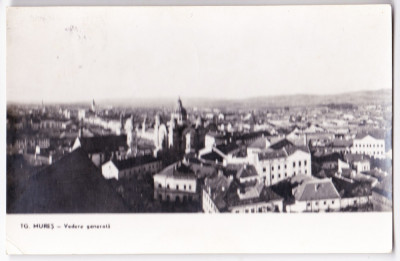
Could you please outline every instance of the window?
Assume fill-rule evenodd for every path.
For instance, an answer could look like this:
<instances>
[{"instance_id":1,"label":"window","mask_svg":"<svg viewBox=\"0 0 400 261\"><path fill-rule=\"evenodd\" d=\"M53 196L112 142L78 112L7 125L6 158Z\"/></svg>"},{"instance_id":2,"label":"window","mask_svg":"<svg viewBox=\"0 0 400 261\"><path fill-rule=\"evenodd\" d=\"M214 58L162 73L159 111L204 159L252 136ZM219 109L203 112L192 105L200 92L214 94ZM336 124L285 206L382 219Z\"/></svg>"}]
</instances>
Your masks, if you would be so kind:
<instances>
[{"instance_id":1,"label":"window","mask_svg":"<svg viewBox=\"0 0 400 261\"><path fill-rule=\"evenodd\" d=\"M249 212L247 208L245 211L245 213L248 213Z\"/></svg>"},{"instance_id":2,"label":"window","mask_svg":"<svg viewBox=\"0 0 400 261\"><path fill-rule=\"evenodd\" d=\"M186 190L186 185L184 185L184 190Z\"/></svg>"},{"instance_id":3,"label":"window","mask_svg":"<svg viewBox=\"0 0 400 261\"><path fill-rule=\"evenodd\" d=\"M272 165L271 170L274 171L274 166L273 167Z\"/></svg>"},{"instance_id":4,"label":"window","mask_svg":"<svg viewBox=\"0 0 400 261\"><path fill-rule=\"evenodd\" d=\"M324 205L326 205L326 201L324 201Z\"/></svg>"},{"instance_id":5,"label":"window","mask_svg":"<svg viewBox=\"0 0 400 261\"><path fill-rule=\"evenodd\" d=\"M296 172L294 172L293 175L294 177L296 174Z\"/></svg>"},{"instance_id":6,"label":"window","mask_svg":"<svg viewBox=\"0 0 400 261\"><path fill-rule=\"evenodd\" d=\"M253 207L251 210L251 213L255 213L255 209Z\"/></svg>"},{"instance_id":7,"label":"window","mask_svg":"<svg viewBox=\"0 0 400 261\"><path fill-rule=\"evenodd\" d=\"M319 202L317 201L316 201L315 204L317 207Z\"/></svg>"},{"instance_id":8,"label":"window","mask_svg":"<svg viewBox=\"0 0 400 261\"><path fill-rule=\"evenodd\" d=\"M264 166L263 171L264 172L266 172L266 168Z\"/></svg>"},{"instance_id":9,"label":"window","mask_svg":"<svg viewBox=\"0 0 400 261\"><path fill-rule=\"evenodd\" d=\"M301 164L301 162L300 160L298 165L299 165L300 168Z\"/></svg>"},{"instance_id":10,"label":"window","mask_svg":"<svg viewBox=\"0 0 400 261\"><path fill-rule=\"evenodd\" d=\"M293 163L293 167L297 166L296 165L294 161Z\"/></svg>"},{"instance_id":11,"label":"window","mask_svg":"<svg viewBox=\"0 0 400 261\"><path fill-rule=\"evenodd\" d=\"M284 176L285 174L285 177L287 177L287 173L285 172Z\"/></svg>"},{"instance_id":12,"label":"window","mask_svg":"<svg viewBox=\"0 0 400 261\"><path fill-rule=\"evenodd\" d=\"M304 166L307 166L307 160L304 161Z\"/></svg>"},{"instance_id":13,"label":"window","mask_svg":"<svg viewBox=\"0 0 400 261\"><path fill-rule=\"evenodd\" d=\"M179 190L179 185L176 185L176 189Z\"/></svg>"},{"instance_id":14,"label":"window","mask_svg":"<svg viewBox=\"0 0 400 261\"><path fill-rule=\"evenodd\" d=\"M167 189L171 188L170 187L168 183L167 185Z\"/></svg>"},{"instance_id":15,"label":"window","mask_svg":"<svg viewBox=\"0 0 400 261\"><path fill-rule=\"evenodd\" d=\"M189 185L189 190L191 190L191 185Z\"/></svg>"},{"instance_id":16,"label":"window","mask_svg":"<svg viewBox=\"0 0 400 261\"><path fill-rule=\"evenodd\" d=\"M305 174L307 174L307 170L305 170Z\"/></svg>"},{"instance_id":17,"label":"window","mask_svg":"<svg viewBox=\"0 0 400 261\"><path fill-rule=\"evenodd\" d=\"M272 179L274 179L274 175L272 175Z\"/></svg>"},{"instance_id":18,"label":"window","mask_svg":"<svg viewBox=\"0 0 400 261\"><path fill-rule=\"evenodd\" d=\"M259 214L260 213L262 212L262 208L260 206L258 209Z\"/></svg>"},{"instance_id":19,"label":"window","mask_svg":"<svg viewBox=\"0 0 400 261\"><path fill-rule=\"evenodd\" d=\"M334 201L332 199L332 204L334 204Z\"/></svg>"},{"instance_id":20,"label":"window","mask_svg":"<svg viewBox=\"0 0 400 261\"><path fill-rule=\"evenodd\" d=\"M311 203L309 202L307 202L307 207L311 206Z\"/></svg>"},{"instance_id":21,"label":"window","mask_svg":"<svg viewBox=\"0 0 400 261\"><path fill-rule=\"evenodd\" d=\"M287 165L285 163L284 168L287 169Z\"/></svg>"},{"instance_id":22,"label":"window","mask_svg":"<svg viewBox=\"0 0 400 261\"><path fill-rule=\"evenodd\" d=\"M162 188L162 185L160 184L159 183L158 188Z\"/></svg>"},{"instance_id":23,"label":"window","mask_svg":"<svg viewBox=\"0 0 400 261\"><path fill-rule=\"evenodd\" d=\"M281 175L279 173L278 178L281 178Z\"/></svg>"},{"instance_id":24,"label":"window","mask_svg":"<svg viewBox=\"0 0 400 261\"><path fill-rule=\"evenodd\" d=\"M235 213L239 213L239 210L236 210Z\"/></svg>"}]
</instances>

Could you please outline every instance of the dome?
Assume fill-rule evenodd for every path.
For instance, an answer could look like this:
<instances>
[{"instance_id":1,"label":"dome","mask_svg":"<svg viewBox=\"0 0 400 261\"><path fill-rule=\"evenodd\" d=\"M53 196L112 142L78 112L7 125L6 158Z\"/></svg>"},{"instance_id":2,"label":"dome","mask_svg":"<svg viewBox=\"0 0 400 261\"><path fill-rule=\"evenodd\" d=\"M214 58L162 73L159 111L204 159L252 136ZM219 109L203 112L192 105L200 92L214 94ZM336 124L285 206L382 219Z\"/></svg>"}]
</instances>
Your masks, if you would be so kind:
<instances>
[{"instance_id":1,"label":"dome","mask_svg":"<svg viewBox=\"0 0 400 261\"><path fill-rule=\"evenodd\" d=\"M178 115L181 115L183 119L186 119L187 115L186 109L183 107L182 102L180 98L178 98L177 106L176 107L174 113Z\"/></svg>"}]
</instances>

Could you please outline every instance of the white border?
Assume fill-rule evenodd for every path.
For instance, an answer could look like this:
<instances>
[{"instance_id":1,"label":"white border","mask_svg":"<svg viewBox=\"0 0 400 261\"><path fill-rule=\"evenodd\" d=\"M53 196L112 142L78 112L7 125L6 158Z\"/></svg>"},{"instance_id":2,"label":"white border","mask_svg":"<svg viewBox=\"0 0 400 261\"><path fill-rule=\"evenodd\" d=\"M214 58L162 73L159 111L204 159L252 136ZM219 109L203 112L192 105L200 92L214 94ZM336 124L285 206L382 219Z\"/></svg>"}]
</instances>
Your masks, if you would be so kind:
<instances>
[{"instance_id":1,"label":"white border","mask_svg":"<svg viewBox=\"0 0 400 261\"><path fill-rule=\"evenodd\" d=\"M399 34L399 20L396 9L399 5L397 1L294 1L241 1L243 0L232 1L228 0L224 1L215 1L211 0L201 1L194 0L189 4L196 5L202 4L205 5L238 5L245 4L249 5L266 4L332 4L351 3L355 4L386 3L391 3L393 8L394 20L394 94L394 116L397 120L399 111L396 105L399 101L399 95L396 91L399 86L399 70L397 70L399 63L399 44L398 40ZM14 2L6 1L1 2L1 26L0 30L1 34L1 44L0 48L1 52L0 71L0 100L1 106L0 115L0 136L5 137L5 41L5 6L14 5L36 5L40 6L52 4L53 5L107 5L111 4L109 1L72 1L15 1ZM114 5L165 5L188 4L187 1L174 1L149 0L145 1L116 1L112 3ZM339 255L324 255L323 257L332 260L347 258L364 260L367 256L365 255L353 255L349 256ZM369 255L367 259L390 260L394 260L398 257L395 250L394 254L388 255ZM5 260L11 258L4 255L5 251L5 240L4 233L0 241L0 258ZM0 169L5 171L5 149L0 150ZM399 193L399 181L394 177L394 199L398 199ZM1 186L0 191L1 195L5 195L5 174L0 181ZM2 208L0 218L3 229L5 226L5 207ZM397 200L394 205L395 215L395 229L400 225L396 219L396 211L398 208L399 201ZM301 258L311 259L316 258L320 259L322 256L318 255L302 255ZM280 255L278 256L267 256L273 258L278 258L283 259L296 257L298 256ZM246 256L235 257L241 259L246 258L266 258L262 256ZM159 256L137 256L141 258L148 258L152 259L159 258L166 258ZM394 157L394 172L396 172L396 166L395 162L398 162L399 158L395 152ZM394 152L398 149L399 142L398 139L394 139ZM28 258L41 260L54 257L43 257L37 256ZM0 206L5 206L5 197L1 197ZM108 257L106 256L86 257L87 258L103 259ZM394 134L399 126L396 120L394 122ZM5 147L5 139L0 139L0 146ZM77 256L66 256L57 258L62 258L82 258ZM399 238L397 228L395 238ZM167 258L176 258L176 256L167 256ZM121 259L129 257L124 256L120 256ZM18 259L22 257L11 257L14 259ZM235 256L226 256L222 258L234 257ZM193 259L200 257L190 256ZM181 256L178 258L185 258L187 257Z\"/></svg>"}]
</instances>

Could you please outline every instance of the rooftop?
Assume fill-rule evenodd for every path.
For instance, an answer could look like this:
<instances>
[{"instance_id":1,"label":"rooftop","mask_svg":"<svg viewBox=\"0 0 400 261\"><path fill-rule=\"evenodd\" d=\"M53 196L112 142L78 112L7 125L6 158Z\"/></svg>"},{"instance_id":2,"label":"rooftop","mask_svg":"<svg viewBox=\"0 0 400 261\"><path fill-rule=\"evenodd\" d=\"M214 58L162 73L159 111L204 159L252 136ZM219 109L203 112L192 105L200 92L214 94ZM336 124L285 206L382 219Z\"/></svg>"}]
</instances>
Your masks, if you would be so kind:
<instances>
[{"instance_id":1,"label":"rooftop","mask_svg":"<svg viewBox=\"0 0 400 261\"><path fill-rule=\"evenodd\" d=\"M159 161L158 159L150 155L143 155L145 156L134 157L123 160L112 160L116 167L120 170L122 170L127 169L146 164L153 162Z\"/></svg>"},{"instance_id":2,"label":"rooftop","mask_svg":"<svg viewBox=\"0 0 400 261\"><path fill-rule=\"evenodd\" d=\"M28 180L29 184L20 196L11 212L16 213L121 213L129 211L121 197L112 188L103 177L100 171L94 165L82 149L77 149L53 164L45 168Z\"/></svg>"},{"instance_id":3,"label":"rooftop","mask_svg":"<svg viewBox=\"0 0 400 261\"><path fill-rule=\"evenodd\" d=\"M293 193L294 196L297 201L321 200L328 199L332 199L341 198L338 192L332 183L331 179L311 179L313 180L306 181L300 184L298 187L294 188Z\"/></svg>"}]
</instances>

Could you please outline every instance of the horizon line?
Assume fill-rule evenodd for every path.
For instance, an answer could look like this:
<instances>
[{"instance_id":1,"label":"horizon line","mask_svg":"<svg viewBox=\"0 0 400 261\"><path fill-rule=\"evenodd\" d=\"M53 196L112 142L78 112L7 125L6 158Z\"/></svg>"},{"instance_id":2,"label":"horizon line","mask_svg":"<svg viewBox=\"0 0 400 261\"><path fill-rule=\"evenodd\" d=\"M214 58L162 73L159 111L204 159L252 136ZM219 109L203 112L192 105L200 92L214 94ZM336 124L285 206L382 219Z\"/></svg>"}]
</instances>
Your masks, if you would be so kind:
<instances>
[{"instance_id":1,"label":"horizon line","mask_svg":"<svg viewBox=\"0 0 400 261\"><path fill-rule=\"evenodd\" d=\"M49 105L56 104L77 104L81 103L85 104L94 100L97 104L105 102L108 103L119 103L121 100L126 101L130 99L133 100L150 100L154 99L159 100L169 100L181 98L182 99L195 99L213 101L221 100L224 101L243 101L253 99L280 97L306 96L316 96L320 97L325 96L332 96L339 95L352 94L366 92L373 92L386 91L391 90L393 96L393 88L380 88L382 89L370 90L360 90L344 92L337 93L323 94L300 93L286 94L277 94L257 96L242 97L232 98L219 97L191 96L184 96L180 95L174 96L152 97L135 97L123 98L125 97L117 98L105 98L97 99L93 97L84 100L66 101L58 101L56 100L48 102L44 99L31 101L6 100L6 105L13 104L41 104L41 103Z\"/></svg>"}]
</instances>

